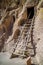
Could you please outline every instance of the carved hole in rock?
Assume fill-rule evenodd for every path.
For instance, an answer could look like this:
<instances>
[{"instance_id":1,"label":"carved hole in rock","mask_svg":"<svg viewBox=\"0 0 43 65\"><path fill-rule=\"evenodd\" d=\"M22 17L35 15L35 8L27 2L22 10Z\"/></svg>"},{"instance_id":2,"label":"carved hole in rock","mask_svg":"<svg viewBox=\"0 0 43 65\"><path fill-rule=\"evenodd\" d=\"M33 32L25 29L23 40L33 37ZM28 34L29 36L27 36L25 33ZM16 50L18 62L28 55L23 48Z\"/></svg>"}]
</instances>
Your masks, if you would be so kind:
<instances>
[{"instance_id":1,"label":"carved hole in rock","mask_svg":"<svg viewBox=\"0 0 43 65\"><path fill-rule=\"evenodd\" d=\"M27 6L27 17L30 19L32 19L34 15L34 7L30 7L28 8Z\"/></svg>"},{"instance_id":2,"label":"carved hole in rock","mask_svg":"<svg viewBox=\"0 0 43 65\"><path fill-rule=\"evenodd\" d=\"M13 19L15 22L15 16L13 14Z\"/></svg>"},{"instance_id":3,"label":"carved hole in rock","mask_svg":"<svg viewBox=\"0 0 43 65\"><path fill-rule=\"evenodd\" d=\"M2 17L0 14L0 21Z\"/></svg>"},{"instance_id":4,"label":"carved hole in rock","mask_svg":"<svg viewBox=\"0 0 43 65\"><path fill-rule=\"evenodd\" d=\"M9 16L7 17L6 17L2 24L4 25L4 29L3 27L4 32L7 32L8 35L11 35L12 33L13 25L15 21L15 17L13 16Z\"/></svg>"},{"instance_id":5,"label":"carved hole in rock","mask_svg":"<svg viewBox=\"0 0 43 65\"><path fill-rule=\"evenodd\" d=\"M0 38L3 33L3 29L0 25Z\"/></svg>"},{"instance_id":6,"label":"carved hole in rock","mask_svg":"<svg viewBox=\"0 0 43 65\"><path fill-rule=\"evenodd\" d=\"M18 28L15 32L14 37L14 39L17 39L20 34L20 30Z\"/></svg>"},{"instance_id":7,"label":"carved hole in rock","mask_svg":"<svg viewBox=\"0 0 43 65\"><path fill-rule=\"evenodd\" d=\"M3 28L3 33L7 32L6 31L4 27Z\"/></svg>"}]
</instances>

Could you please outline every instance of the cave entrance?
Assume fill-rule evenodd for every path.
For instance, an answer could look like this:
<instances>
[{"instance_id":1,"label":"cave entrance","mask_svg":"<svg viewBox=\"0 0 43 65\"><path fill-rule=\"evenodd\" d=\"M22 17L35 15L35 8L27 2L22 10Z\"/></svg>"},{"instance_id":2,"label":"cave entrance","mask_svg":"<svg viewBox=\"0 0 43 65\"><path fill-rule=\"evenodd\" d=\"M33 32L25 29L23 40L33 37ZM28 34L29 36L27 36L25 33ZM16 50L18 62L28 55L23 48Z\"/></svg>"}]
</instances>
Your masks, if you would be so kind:
<instances>
[{"instance_id":1,"label":"cave entrance","mask_svg":"<svg viewBox=\"0 0 43 65\"><path fill-rule=\"evenodd\" d=\"M27 17L28 19L32 19L34 15L34 7L27 7Z\"/></svg>"}]
</instances>

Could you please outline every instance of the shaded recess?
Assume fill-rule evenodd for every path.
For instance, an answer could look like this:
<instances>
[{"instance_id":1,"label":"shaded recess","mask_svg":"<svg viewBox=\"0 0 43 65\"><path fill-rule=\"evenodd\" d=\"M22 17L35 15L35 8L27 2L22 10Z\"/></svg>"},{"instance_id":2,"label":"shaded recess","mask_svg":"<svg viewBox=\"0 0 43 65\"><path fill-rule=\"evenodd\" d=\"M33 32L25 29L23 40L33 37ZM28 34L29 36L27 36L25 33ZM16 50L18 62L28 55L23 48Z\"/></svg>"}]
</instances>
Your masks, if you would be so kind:
<instances>
[{"instance_id":1,"label":"shaded recess","mask_svg":"<svg viewBox=\"0 0 43 65\"><path fill-rule=\"evenodd\" d=\"M28 8L27 6L27 17L30 19L32 19L34 15L34 7L30 7Z\"/></svg>"},{"instance_id":2,"label":"shaded recess","mask_svg":"<svg viewBox=\"0 0 43 65\"><path fill-rule=\"evenodd\" d=\"M20 30L18 28L15 32L14 37L14 39L17 39L20 34Z\"/></svg>"}]
</instances>

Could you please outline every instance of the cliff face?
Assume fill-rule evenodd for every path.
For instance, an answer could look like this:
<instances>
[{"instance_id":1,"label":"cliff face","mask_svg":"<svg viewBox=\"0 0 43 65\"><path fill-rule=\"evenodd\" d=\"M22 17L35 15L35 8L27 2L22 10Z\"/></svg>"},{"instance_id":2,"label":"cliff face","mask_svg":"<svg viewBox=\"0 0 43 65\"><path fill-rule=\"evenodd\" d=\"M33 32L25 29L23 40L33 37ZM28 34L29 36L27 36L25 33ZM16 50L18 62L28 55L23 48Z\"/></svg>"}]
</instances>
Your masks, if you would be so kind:
<instances>
[{"instance_id":1,"label":"cliff face","mask_svg":"<svg viewBox=\"0 0 43 65\"><path fill-rule=\"evenodd\" d=\"M0 8L5 8L9 6L13 3L17 5L17 6L20 5L24 5L24 3L28 0L0 0ZM30 2L33 1L31 2L36 1L34 0L32 1L32 0L30 0Z\"/></svg>"},{"instance_id":2,"label":"cliff face","mask_svg":"<svg viewBox=\"0 0 43 65\"><path fill-rule=\"evenodd\" d=\"M15 10L14 8L13 10L9 10L15 12L9 16L8 16L5 18L4 22L2 22L2 26L0 26L0 28L2 28L2 29L0 29L2 32L4 31L5 34L6 34L5 36L7 35L8 36L9 35L8 42L10 38L11 40L15 38L17 38L13 36L17 36L18 34L16 35L15 31L18 30L17 32L20 31L18 30L18 23L19 23L19 21L21 21L21 19L24 17L25 18L25 11L28 1L30 4L33 3L33 5L35 0L31 2L31 0L28 0L26 1L26 0L18 0L16 1L16 0L12 0L12 2L11 2L11 0L3 0L3 1L0 1L0 3L2 3L2 5L5 4L4 6L1 6L4 7L5 6L5 7L9 5L9 3L15 2L17 4L20 2L20 4L23 4L22 6L23 6L21 12L19 14L17 13L19 10ZM17 16L18 15L19 15L18 18L16 18L15 23L14 23L13 17L11 15ZM12 35L10 36L11 31L10 30L12 29ZM15 15L15 13L17 14ZM12 26L14 24L14 26ZM8 45L9 48L9 45ZM8 13L9 14L9 12ZM5 41L5 42L7 42ZM14 41L13 42L14 43ZM25 2L26 2L26 3ZM24 4L25 3L25 4ZM20 7L20 6L19 6ZM14 11L15 10L15 11ZM26 13L27 13L27 12ZM6 13L5 13L6 14ZM2 30L3 30L3 31ZM2 40L3 41L3 40ZM7 47L6 48L7 48Z\"/></svg>"},{"instance_id":3,"label":"cliff face","mask_svg":"<svg viewBox=\"0 0 43 65\"><path fill-rule=\"evenodd\" d=\"M6 6L8 6L10 2L10 0L1 0L0 3L0 8L6 8Z\"/></svg>"},{"instance_id":4,"label":"cliff face","mask_svg":"<svg viewBox=\"0 0 43 65\"><path fill-rule=\"evenodd\" d=\"M33 53L33 54L37 52L38 52L37 55L41 52L41 54L42 54L43 51L41 52L42 49L43 48L42 46L42 42L43 42L43 15L42 14L43 14L43 8L40 8L39 14L37 14L38 16L36 18L34 22L35 22L35 25L33 23L32 26L33 26L32 29L33 29L34 26L34 31L32 30L31 31L34 32L33 36L35 36L35 38L34 38L35 42L37 43L36 41L38 40L37 49L35 48L35 50L32 52L32 50L31 51L30 50L28 50L28 53L26 49L31 47L31 50L33 47L31 47L31 44L33 40L31 41L29 37L31 37L32 33L31 34L29 29L31 29L31 24L33 20L33 18L31 19L31 16L29 20L29 16L30 16L31 12L33 13L35 11L34 8L37 8L34 6L35 4L34 3L36 3L36 1L35 0L31 1L31 0L13 0L11 1L11 0L0 1L0 3L3 3L1 4L1 8L5 8L6 9L7 6L10 6L10 7L14 6L14 2L17 5L17 8L11 8L6 11L3 16L2 18L3 20L0 20L1 24L0 24L0 52L8 52L10 54L11 58L13 57L13 58L18 55L21 54L22 57L26 57L27 56L27 57L32 54L31 53ZM31 10L29 14L27 14L27 7L28 9L33 8L33 10ZM3 18L5 16L6 13L8 13L7 16L5 18ZM28 2L30 3L31 7L29 6ZM20 4L18 8L18 4L20 2ZM35 43L34 43L34 45L32 44L35 47ZM43 57L42 55L38 55L40 56ZM34 17L34 14L33 14L33 17ZM30 44L27 44L27 43L30 43ZM40 38L37 37L39 36ZM4 6L2 6L3 4ZM28 12L30 11L28 10ZM42 39L41 41L40 39ZM41 49L39 50L39 48ZM12 1L13 1L13 4ZM26 1L26 4L25 1ZM5 5L4 5L5 2ZM32 6L33 3L33 6ZM18 2L18 1L20 1ZM33 2L34 1L34 3ZM22 5L20 6L20 5ZM19 8L19 7L21 7ZM28 22L26 23L26 22ZM29 46L27 47L27 46ZM36 50L38 50L36 51ZM24 54L22 55L22 54ZM25 56L25 55L27 55ZM12 3L12 4L11 3ZM25 4L24 3L25 3ZM28 15L28 16L27 16ZM40 34L40 35L39 35ZM42 35L41 34L42 34ZM41 46L41 47L40 46ZM24 53L25 52L25 53ZM37 57L36 58L37 58Z\"/></svg>"},{"instance_id":5,"label":"cliff face","mask_svg":"<svg viewBox=\"0 0 43 65\"><path fill-rule=\"evenodd\" d=\"M17 0L18 1L14 0L0 0L0 8L5 8L9 6L13 3L15 4L19 4L19 1Z\"/></svg>"}]
</instances>

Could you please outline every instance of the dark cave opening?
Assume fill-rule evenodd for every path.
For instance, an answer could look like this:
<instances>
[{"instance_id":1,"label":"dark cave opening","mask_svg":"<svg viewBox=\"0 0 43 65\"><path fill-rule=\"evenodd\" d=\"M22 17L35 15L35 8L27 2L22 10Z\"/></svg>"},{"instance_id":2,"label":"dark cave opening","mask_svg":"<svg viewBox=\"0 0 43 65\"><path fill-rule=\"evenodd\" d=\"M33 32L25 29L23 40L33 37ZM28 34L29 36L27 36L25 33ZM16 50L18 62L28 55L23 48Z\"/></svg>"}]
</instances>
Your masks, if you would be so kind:
<instances>
[{"instance_id":1,"label":"dark cave opening","mask_svg":"<svg viewBox=\"0 0 43 65\"><path fill-rule=\"evenodd\" d=\"M28 8L27 9L27 15L28 19L32 19L34 15L34 7L30 7Z\"/></svg>"}]
</instances>

